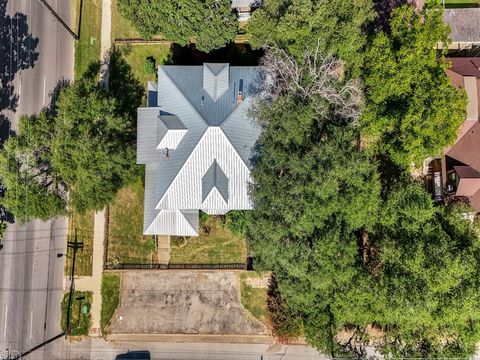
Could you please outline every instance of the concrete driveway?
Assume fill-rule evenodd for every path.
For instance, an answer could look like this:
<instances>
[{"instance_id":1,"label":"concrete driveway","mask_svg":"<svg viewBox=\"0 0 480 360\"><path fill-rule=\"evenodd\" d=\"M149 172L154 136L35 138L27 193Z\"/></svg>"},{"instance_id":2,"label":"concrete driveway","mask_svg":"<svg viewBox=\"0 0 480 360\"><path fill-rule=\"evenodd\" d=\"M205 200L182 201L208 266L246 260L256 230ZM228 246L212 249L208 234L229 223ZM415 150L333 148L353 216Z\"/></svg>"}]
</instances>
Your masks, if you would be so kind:
<instances>
[{"instance_id":1,"label":"concrete driveway","mask_svg":"<svg viewBox=\"0 0 480 360\"><path fill-rule=\"evenodd\" d=\"M124 272L122 277L120 305L113 317L109 330L113 334L180 334L255 335L268 333L266 328L247 311L242 306L240 300L240 284L234 272L220 271L132 271Z\"/></svg>"}]
</instances>

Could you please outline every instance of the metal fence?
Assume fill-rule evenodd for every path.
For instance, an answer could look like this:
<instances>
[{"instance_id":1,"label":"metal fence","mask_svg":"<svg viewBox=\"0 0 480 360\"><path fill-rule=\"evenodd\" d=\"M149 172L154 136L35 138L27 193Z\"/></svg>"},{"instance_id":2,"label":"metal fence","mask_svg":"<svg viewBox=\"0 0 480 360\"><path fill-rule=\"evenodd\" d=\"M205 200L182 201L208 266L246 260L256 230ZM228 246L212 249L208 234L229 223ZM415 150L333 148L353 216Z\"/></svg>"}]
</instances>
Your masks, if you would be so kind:
<instances>
[{"instance_id":1,"label":"metal fence","mask_svg":"<svg viewBox=\"0 0 480 360\"><path fill-rule=\"evenodd\" d=\"M105 270L179 270L183 269L188 270L247 270L248 268L247 263L229 263L207 264L167 264L151 263L147 264L131 263L122 263L112 264L107 263L103 266Z\"/></svg>"}]
</instances>

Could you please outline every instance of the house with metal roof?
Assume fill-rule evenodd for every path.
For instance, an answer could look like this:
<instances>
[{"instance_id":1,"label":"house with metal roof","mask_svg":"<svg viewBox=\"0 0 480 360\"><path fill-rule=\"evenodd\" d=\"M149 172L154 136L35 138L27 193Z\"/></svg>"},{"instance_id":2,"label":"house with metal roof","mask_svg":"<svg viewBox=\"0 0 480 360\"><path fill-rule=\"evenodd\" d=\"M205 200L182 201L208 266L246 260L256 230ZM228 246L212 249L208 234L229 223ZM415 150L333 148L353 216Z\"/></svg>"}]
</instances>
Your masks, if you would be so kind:
<instances>
[{"instance_id":1,"label":"house with metal roof","mask_svg":"<svg viewBox=\"0 0 480 360\"><path fill-rule=\"evenodd\" d=\"M201 66L160 66L158 70L158 84L149 83L148 106L137 110L137 162L146 166L145 181L144 234L188 236L198 236L199 226L199 210L212 214L224 214L230 210L247 210L252 208L247 187L251 181L250 174L252 149L260 133L259 127L249 118L248 111L254 95L259 72L259 67L230 66L226 64L205 63Z\"/></svg>"}]
</instances>

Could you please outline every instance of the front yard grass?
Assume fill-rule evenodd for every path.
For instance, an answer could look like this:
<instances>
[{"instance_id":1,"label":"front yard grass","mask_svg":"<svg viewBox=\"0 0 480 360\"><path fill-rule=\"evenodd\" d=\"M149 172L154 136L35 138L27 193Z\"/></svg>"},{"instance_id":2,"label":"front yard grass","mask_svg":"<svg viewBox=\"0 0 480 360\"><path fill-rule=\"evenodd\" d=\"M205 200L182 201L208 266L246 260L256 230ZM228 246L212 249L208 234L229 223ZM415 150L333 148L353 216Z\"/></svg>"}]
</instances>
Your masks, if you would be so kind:
<instances>
[{"instance_id":1,"label":"front yard grass","mask_svg":"<svg viewBox=\"0 0 480 360\"><path fill-rule=\"evenodd\" d=\"M119 191L117 195L114 203L110 208L110 230L108 246L108 261L111 263L155 263L157 260L157 253L155 247L155 240L153 236L143 236L143 220L144 190L142 180L138 179L133 183Z\"/></svg>"},{"instance_id":2,"label":"front yard grass","mask_svg":"<svg viewBox=\"0 0 480 360\"><path fill-rule=\"evenodd\" d=\"M120 294L120 274L116 273L108 272L110 273L104 273L102 279L102 285L101 292L102 298L101 321L100 321L102 333L104 336L107 332L107 328L113 315L119 304Z\"/></svg>"},{"instance_id":3,"label":"front yard grass","mask_svg":"<svg viewBox=\"0 0 480 360\"><path fill-rule=\"evenodd\" d=\"M92 301L92 292L85 292L75 291L72 298L71 317L70 315L71 335L74 336L87 336L92 322L90 313ZM66 293L61 304L62 310L61 325L62 331L66 331L67 325L67 314L69 293ZM81 297L86 297L82 300L80 300Z\"/></svg>"},{"instance_id":4,"label":"front yard grass","mask_svg":"<svg viewBox=\"0 0 480 360\"><path fill-rule=\"evenodd\" d=\"M101 47L101 28L102 6L102 0L83 0L81 12L80 35L80 39L75 42L74 79L78 79L88 68L88 66L93 62L100 61ZM75 5L79 10L80 0L77 0Z\"/></svg>"},{"instance_id":5,"label":"front yard grass","mask_svg":"<svg viewBox=\"0 0 480 360\"><path fill-rule=\"evenodd\" d=\"M171 237L171 252L170 263L201 263L205 264L224 263L245 263L246 259L246 245L245 240L241 237L234 235L223 222L223 217L219 216L209 216L200 228L200 236L196 237Z\"/></svg>"},{"instance_id":6,"label":"front yard grass","mask_svg":"<svg viewBox=\"0 0 480 360\"><path fill-rule=\"evenodd\" d=\"M80 214L74 211L69 218L69 228L68 237L69 241L74 241L75 235L75 231L76 229L78 242L83 242L83 248L77 250L75 268L75 276L92 276L93 247L94 211L88 211L84 214ZM65 275L70 275L73 255L73 249L69 247L67 250L67 257L65 265Z\"/></svg>"},{"instance_id":7,"label":"front yard grass","mask_svg":"<svg viewBox=\"0 0 480 360\"><path fill-rule=\"evenodd\" d=\"M249 279L261 280L263 276L253 272L242 272L238 274L240 285L241 302L245 309L249 311L252 315L264 324L268 326L267 321L268 317L267 312L267 287L254 287L249 283Z\"/></svg>"}]
</instances>

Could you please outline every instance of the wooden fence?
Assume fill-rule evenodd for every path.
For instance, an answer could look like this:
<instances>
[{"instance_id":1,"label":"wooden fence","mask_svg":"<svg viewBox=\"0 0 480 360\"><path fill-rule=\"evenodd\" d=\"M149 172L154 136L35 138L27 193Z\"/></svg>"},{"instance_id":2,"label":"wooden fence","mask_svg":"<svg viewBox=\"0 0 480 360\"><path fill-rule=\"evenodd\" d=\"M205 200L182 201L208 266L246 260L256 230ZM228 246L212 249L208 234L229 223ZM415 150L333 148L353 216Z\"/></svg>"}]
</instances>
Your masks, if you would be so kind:
<instances>
[{"instance_id":1,"label":"wooden fence","mask_svg":"<svg viewBox=\"0 0 480 360\"><path fill-rule=\"evenodd\" d=\"M103 265L105 270L251 270L247 265L247 263L229 263L207 264L167 264L151 263L147 264L131 263L121 263L115 264L107 263Z\"/></svg>"}]
</instances>

